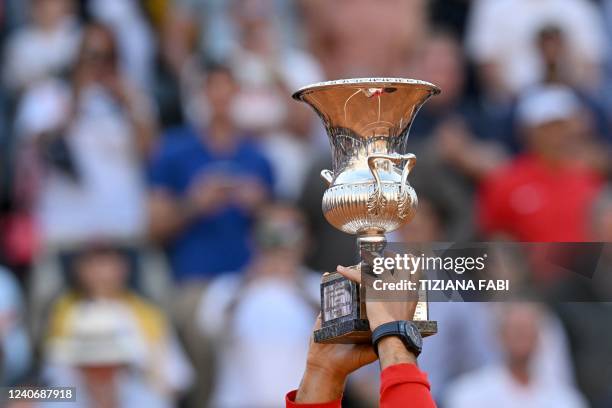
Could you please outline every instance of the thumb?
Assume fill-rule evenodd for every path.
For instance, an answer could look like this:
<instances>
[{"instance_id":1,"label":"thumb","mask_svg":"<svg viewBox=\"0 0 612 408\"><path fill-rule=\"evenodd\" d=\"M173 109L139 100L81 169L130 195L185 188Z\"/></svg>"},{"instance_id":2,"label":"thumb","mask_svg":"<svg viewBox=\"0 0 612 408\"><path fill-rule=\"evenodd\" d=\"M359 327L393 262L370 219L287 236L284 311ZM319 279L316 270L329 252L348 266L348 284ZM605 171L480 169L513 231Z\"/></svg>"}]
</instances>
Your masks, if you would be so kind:
<instances>
[{"instance_id":1,"label":"thumb","mask_svg":"<svg viewBox=\"0 0 612 408\"><path fill-rule=\"evenodd\" d=\"M339 265L337 267L337 272L341 274L343 276L352 281L357 283L361 283L361 269L359 265L348 267L346 267Z\"/></svg>"}]
</instances>

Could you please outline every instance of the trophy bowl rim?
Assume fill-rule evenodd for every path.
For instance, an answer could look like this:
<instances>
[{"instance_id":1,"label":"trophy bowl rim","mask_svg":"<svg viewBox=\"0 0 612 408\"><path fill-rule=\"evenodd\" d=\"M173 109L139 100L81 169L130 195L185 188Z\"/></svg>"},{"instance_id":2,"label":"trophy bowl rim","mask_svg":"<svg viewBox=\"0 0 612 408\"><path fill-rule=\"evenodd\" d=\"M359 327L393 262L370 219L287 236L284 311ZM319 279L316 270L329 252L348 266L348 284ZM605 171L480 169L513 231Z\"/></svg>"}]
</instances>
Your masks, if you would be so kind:
<instances>
[{"instance_id":1,"label":"trophy bowl rim","mask_svg":"<svg viewBox=\"0 0 612 408\"><path fill-rule=\"evenodd\" d=\"M433 95L439 94L441 91L439 87L432 83L422 80L406 78L388 77L365 77L363 78L354 78L333 80L320 82L307 85L300 88L292 94L292 98L296 100L302 100L302 96L306 93L311 91L336 87L367 84L378 85L418 85L427 87L431 91Z\"/></svg>"}]
</instances>

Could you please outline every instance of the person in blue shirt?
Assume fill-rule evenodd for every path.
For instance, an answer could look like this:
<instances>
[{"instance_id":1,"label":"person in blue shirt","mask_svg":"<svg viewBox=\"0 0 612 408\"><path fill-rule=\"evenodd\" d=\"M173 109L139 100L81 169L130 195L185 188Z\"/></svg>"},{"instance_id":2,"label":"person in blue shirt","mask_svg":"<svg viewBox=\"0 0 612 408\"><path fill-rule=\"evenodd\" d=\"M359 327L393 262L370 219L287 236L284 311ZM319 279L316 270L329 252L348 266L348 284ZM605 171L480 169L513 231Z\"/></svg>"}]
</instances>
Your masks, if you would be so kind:
<instances>
[{"instance_id":1,"label":"person in blue shirt","mask_svg":"<svg viewBox=\"0 0 612 408\"><path fill-rule=\"evenodd\" d=\"M208 279L223 272L241 269L250 257L249 238L253 214L271 196L273 177L271 167L252 141L235 127L231 112L232 101L238 90L238 86L228 68L220 65L211 65L206 68L206 77L201 95L206 98L210 116L205 128L190 125L168 131L152 160L149 173L151 186L149 205L150 210L149 231L152 238L167 248L172 269L177 280Z\"/></svg>"}]
</instances>

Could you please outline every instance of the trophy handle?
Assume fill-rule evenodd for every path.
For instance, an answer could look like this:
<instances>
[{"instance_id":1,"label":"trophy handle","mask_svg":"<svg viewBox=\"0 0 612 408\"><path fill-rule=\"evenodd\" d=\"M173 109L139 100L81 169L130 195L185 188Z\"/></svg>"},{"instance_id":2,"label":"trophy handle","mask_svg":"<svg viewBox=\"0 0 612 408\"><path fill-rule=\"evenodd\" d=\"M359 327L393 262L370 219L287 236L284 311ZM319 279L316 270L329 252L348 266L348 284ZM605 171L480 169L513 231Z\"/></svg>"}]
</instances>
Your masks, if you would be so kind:
<instances>
[{"instance_id":1,"label":"trophy handle","mask_svg":"<svg viewBox=\"0 0 612 408\"><path fill-rule=\"evenodd\" d=\"M328 186L333 182L333 172L327 169L325 169L320 172L320 174L322 179L327 182Z\"/></svg>"},{"instance_id":2,"label":"trophy handle","mask_svg":"<svg viewBox=\"0 0 612 408\"><path fill-rule=\"evenodd\" d=\"M402 192L408 184L407 178L410 173L416 164L416 157L413 153L408 153L400 156L400 164L402 159L407 161L402 171L401 185L400 188Z\"/></svg>"},{"instance_id":3,"label":"trophy handle","mask_svg":"<svg viewBox=\"0 0 612 408\"><path fill-rule=\"evenodd\" d=\"M383 194L380 176L376 167L376 160L383 159L388 160L395 164L401 164L402 161L407 160L402 171L400 189L400 199L401 207L405 207L405 202L407 198L405 190L407 183L407 179L410 172L416 164L416 155L409 153L404 155L394 154L370 154L367 159L368 166L376 182L376 187L374 191L368 199L368 211L376 215L380 209L385 206L387 201ZM404 213L403 209L399 213Z\"/></svg>"},{"instance_id":4,"label":"trophy handle","mask_svg":"<svg viewBox=\"0 0 612 408\"><path fill-rule=\"evenodd\" d=\"M400 197L398 203L398 214L401 219L408 219L414 217L414 206L415 204L406 190L408 183L407 178L410 173L416 164L416 157L413 153L408 153L401 156L406 162L402 171L400 190Z\"/></svg>"}]
</instances>

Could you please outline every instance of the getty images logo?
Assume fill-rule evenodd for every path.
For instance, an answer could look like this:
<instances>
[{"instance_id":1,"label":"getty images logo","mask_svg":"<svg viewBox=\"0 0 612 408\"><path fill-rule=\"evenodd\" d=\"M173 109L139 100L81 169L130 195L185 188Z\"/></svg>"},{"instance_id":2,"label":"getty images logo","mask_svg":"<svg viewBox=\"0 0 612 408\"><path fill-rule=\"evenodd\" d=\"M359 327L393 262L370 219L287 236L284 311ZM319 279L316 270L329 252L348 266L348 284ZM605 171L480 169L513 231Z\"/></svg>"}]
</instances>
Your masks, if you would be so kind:
<instances>
[{"instance_id":1,"label":"getty images logo","mask_svg":"<svg viewBox=\"0 0 612 408\"><path fill-rule=\"evenodd\" d=\"M373 261L373 273L379 275L388 270L396 270L408 272L414 274L419 271L433 271L438 270L451 271L461 275L467 271L481 271L486 267L485 262L488 257L486 253L481 256L475 257L458 257L448 256L444 257L436 256L427 256L423 254L416 256L409 254L397 254L392 257L376 257Z\"/></svg>"}]
</instances>

